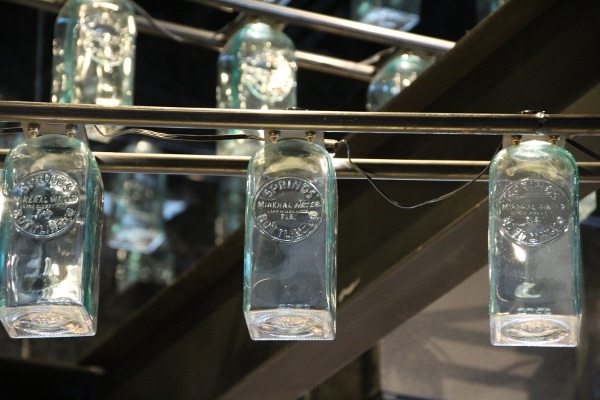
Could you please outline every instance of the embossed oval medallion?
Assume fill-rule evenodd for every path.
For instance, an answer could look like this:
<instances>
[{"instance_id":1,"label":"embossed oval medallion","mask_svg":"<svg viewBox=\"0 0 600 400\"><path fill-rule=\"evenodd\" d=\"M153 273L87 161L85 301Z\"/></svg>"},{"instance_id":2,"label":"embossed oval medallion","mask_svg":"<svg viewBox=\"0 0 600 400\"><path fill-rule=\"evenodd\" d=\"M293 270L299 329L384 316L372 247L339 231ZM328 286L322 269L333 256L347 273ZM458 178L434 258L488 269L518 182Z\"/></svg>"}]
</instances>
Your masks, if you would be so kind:
<instances>
[{"instance_id":1,"label":"embossed oval medallion","mask_svg":"<svg viewBox=\"0 0 600 400\"><path fill-rule=\"evenodd\" d=\"M536 179L524 179L514 183L507 187L498 200L497 207L500 226L506 234L518 243L533 246L540 245L550 242L560 236L567 228L569 224L572 206L567 196L560 187L548 181Z\"/></svg>"},{"instance_id":2,"label":"embossed oval medallion","mask_svg":"<svg viewBox=\"0 0 600 400\"><path fill-rule=\"evenodd\" d=\"M296 177L283 177L268 182L259 189L256 195L254 203L254 213L255 221L261 232L277 241L290 242L295 242L305 239L317 229L323 218L324 209L322 199L322 195L316 186L308 180Z\"/></svg>"},{"instance_id":3,"label":"embossed oval medallion","mask_svg":"<svg viewBox=\"0 0 600 400\"><path fill-rule=\"evenodd\" d=\"M45 238L57 236L68 231L75 222L80 209L80 192L76 181L64 172L58 171L41 171L29 174L15 184L12 195L12 199L9 203L11 207L10 212L13 223L20 232L39 238Z\"/></svg>"}]
</instances>

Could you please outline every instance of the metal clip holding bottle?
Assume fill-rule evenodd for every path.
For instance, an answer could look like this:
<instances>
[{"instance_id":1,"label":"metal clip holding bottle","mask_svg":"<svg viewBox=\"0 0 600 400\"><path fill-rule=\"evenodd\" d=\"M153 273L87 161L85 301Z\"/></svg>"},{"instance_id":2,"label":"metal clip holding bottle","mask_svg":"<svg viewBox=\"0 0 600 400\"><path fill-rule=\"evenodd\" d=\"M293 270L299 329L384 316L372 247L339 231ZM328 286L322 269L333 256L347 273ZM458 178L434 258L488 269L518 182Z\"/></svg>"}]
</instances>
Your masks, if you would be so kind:
<instances>
[{"instance_id":1,"label":"metal clip holding bottle","mask_svg":"<svg viewBox=\"0 0 600 400\"><path fill-rule=\"evenodd\" d=\"M247 181L244 287L244 313L251 338L255 340L331 340L335 337L336 280L337 192L333 164L330 156L324 148L315 142L322 133L281 130L269 132L271 143L255 153L249 163Z\"/></svg>"},{"instance_id":2,"label":"metal clip holding bottle","mask_svg":"<svg viewBox=\"0 0 600 400\"><path fill-rule=\"evenodd\" d=\"M544 132L545 140L512 138L512 144L507 146L494 157L490 166L489 195L490 330L492 344L506 346L576 346L579 340L581 315L580 294L581 283L578 208L578 176L576 163L572 155L559 145L558 137Z\"/></svg>"},{"instance_id":3,"label":"metal clip holding bottle","mask_svg":"<svg viewBox=\"0 0 600 400\"><path fill-rule=\"evenodd\" d=\"M100 244L102 233L103 186L97 164L89 148L77 138L77 126L70 124L55 124L49 125L29 124L26 130L30 137L12 148L5 160L3 191L5 202L0 225L0 320L12 338L84 336L94 335L96 330Z\"/></svg>"}]
</instances>

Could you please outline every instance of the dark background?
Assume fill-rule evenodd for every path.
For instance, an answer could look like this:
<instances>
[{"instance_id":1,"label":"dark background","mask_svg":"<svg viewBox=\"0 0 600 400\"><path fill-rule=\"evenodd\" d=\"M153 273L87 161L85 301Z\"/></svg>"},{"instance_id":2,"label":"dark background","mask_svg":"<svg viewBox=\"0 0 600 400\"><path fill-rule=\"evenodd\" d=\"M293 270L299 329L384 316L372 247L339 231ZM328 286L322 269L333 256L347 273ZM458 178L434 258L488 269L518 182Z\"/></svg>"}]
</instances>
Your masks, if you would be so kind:
<instances>
[{"instance_id":1,"label":"dark background","mask_svg":"<svg viewBox=\"0 0 600 400\"><path fill-rule=\"evenodd\" d=\"M214 51L192 45L180 44L170 39L139 33L137 42L136 81L134 98L136 105L198 107L215 107L216 61L218 54ZM0 7L0 91L5 99L29 101L49 101L52 34L55 14L1 0ZM364 110L366 83L300 69L298 75L298 103L300 107L316 110ZM459 40L476 22L474 0L422 0L421 22L411 32L454 41ZM288 25L284 30L294 41L299 50L357 61L363 60L384 47L365 42ZM187 1L167 2L156 0L139 0L139 4L155 18L216 32L233 19L235 15ZM349 0L292 0L288 6L343 18L349 18Z\"/></svg>"}]
</instances>

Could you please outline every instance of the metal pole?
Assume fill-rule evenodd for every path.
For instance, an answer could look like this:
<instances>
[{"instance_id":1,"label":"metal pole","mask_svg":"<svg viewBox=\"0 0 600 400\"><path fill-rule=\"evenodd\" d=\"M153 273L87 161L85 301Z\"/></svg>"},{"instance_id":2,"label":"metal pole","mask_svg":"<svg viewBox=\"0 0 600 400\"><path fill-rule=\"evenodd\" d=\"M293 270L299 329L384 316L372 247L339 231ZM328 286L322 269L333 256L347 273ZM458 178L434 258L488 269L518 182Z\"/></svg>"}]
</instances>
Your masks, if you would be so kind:
<instances>
[{"instance_id":1,"label":"metal pole","mask_svg":"<svg viewBox=\"0 0 600 400\"><path fill-rule=\"evenodd\" d=\"M150 154L99 152L93 152L102 172L107 173L138 173L192 175L225 176L245 176L249 157L172 154ZM426 181L465 182L472 180L487 167L489 161L447 160L404 160L362 159L351 159L355 165L368 173L371 178L377 180ZM600 183L600 162L579 162L580 180L583 183ZM337 179L364 179L363 175L354 170L347 159L341 158L333 158ZM3 167L8 150L0 150L0 168ZM488 178L487 174L483 174L477 181L486 182Z\"/></svg>"},{"instance_id":2,"label":"metal pole","mask_svg":"<svg viewBox=\"0 0 600 400\"><path fill-rule=\"evenodd\" d=\"M49 123L106 124L140 127L160 127L213 129L267 129L308 130L335 132L352 132L402 134L450 134L473 135L515 135L538 134L569 135L596 135L600 133L600 115L570 114L492 114L369 112L245 110L229 109L137 106L104 107L82 104L59 104L40 102L0 101L0 121Z\"/></svg>"},{"instance_id":3,"label":"metal pole","mask_svg":"<svg viewBox=\"0 0 600 400\"><path fill-rule=\"evenodd\" d=\"M359 39L386 44L403 44L438 52L444 52L449 50L456 44L453 42L391 29L311 12L254 0L188 0L197 3L227 9L233 8L238 11L274 17L286 23L308 27L312 29Z\"/></svg>"}]
</instances>

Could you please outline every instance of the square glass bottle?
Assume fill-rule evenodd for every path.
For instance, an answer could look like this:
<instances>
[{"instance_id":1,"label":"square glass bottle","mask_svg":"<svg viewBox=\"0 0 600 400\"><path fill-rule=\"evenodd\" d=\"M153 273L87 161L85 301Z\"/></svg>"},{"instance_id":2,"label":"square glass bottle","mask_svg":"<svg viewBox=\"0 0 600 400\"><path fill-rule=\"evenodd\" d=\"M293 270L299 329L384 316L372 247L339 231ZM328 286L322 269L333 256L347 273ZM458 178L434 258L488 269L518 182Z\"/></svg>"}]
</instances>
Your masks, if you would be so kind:
<instances>
[{"instance_id":1,"label":"square glass bottle","mask_svg":"<svg viewBox=\"0 0 600 400\"><path fill-rule=\"evenodd\" d=\"M493 159L490 167L489 194L490 327L492 344L506 346L576 346L579 340L581 315L580 294L580 255L578 209L578 176L576 162L570 153L554 143L540 140L531 140L520 143L518 141L499 152Z\"/></svg>"},{"instance_id":2,"label":"square glass bottle","mask_svg":"<svg viewBox=\"0 0 600 400\"><path fill-rule=\"evenodd\" d=\"M3 190L5 202L1 220L0 255L0 319L11 338L86 336L95 335L98 297L99 260L102 230L103 185L97 164L87 145L72 136L75 132L73 125L67 127L67 134L45 133L33 124L29 131L31 137L12 149L5 160Z\"/></svg>"},{"instance_id":3,"label":"square glass bottle","mask_svg":"<svg viewBox=\"0 0 600 400\"><path fill-rule=\"evenodd\" d=\"M246 210L244 287L244 313L251 338L255 340L331 340L335 337L336 284L337 191L332 158L323 147L312 142L312 134L308 133L308 139L295 137L294 132L281 132L281 139L264 147L253 155L248 166Z\"/></svg>"}]
</instances>

